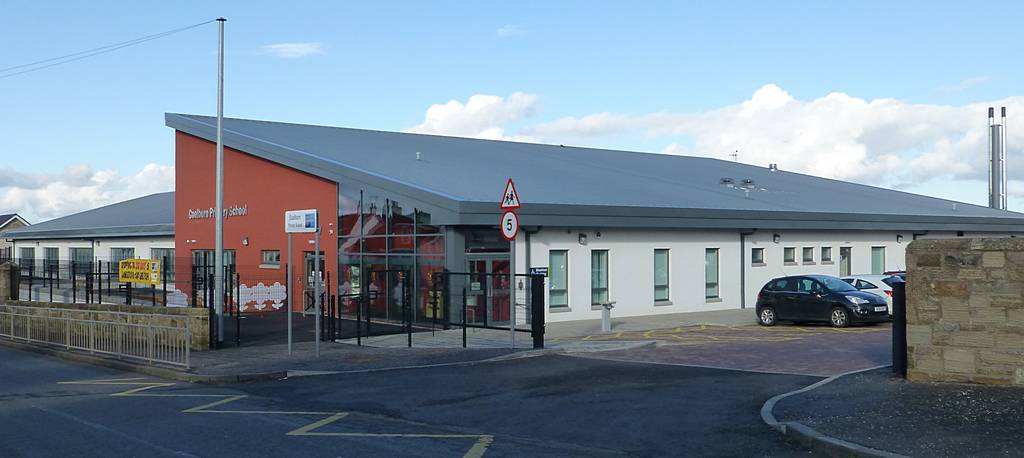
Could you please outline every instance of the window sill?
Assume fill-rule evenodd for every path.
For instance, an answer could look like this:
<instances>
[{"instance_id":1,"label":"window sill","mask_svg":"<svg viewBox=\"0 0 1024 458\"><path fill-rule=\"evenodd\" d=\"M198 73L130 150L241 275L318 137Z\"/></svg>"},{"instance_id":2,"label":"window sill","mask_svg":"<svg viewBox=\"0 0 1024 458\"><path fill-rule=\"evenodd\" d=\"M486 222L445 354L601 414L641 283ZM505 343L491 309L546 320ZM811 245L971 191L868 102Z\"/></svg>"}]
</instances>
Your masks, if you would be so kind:
<instances>
[{"instance_id":1,"label":"window sill","mask_svg":"<svg viewBox=\"0 0 1024 458\"><path fill-rule=\"evenodd\" d=\"M784 262L783 266L794 266L799 265L795 262Z\"/></svg>"},{"instance_id":2,"label":"window sill","mask_svg":"<svg viewBox=\"0 0 1024 458\"><path fill-rule=\"evenodd\" d=\"M824 265L832 265L835 264L831 261L822 261L821 264Z\"/></svg>"},{"instance_id":3,"label":"window sill","mask_svg":"<svg viewBox=\"0 0 1024 458\"><path fill-rule=\"evenodd\" d=\"M561 313L570 312L571 308L567 306L552 306L548 308L551 313Z\"/></svg>"},{"instance_id":4,"label":"window sill","mask_svg":"<svg viewBox=\"0 0 1024 458\"><path fill-rule=\"evenodd\" d=\"M806 265L816 265L816 263L812 261L805 261L801 264Z\"/></svg>"},{"instance_id":5,"label":"window sill","mask_svg":"<svg viewBox=\"0 0 1024 458\"><path fill-rule=\"evenodd\" d=\"M669 306L673 305L673 302L669 300L664 300L660 301L655 301L653 305L657 307L662 306Z\"/></svg>"},{"instance_id":6,"label":"window sill","mask_svg":"<svg viewBox=\"0 0 1024 458\"><path fill-rule=\"evenodd\" d=\"M722 298L718 297L713 297L715 298L706 298L705 302L708 303L715 303L722 302Z\"/></svg>"},{"instance_id":7,"label":"window sill","mask_svg":"<svg viewBox=\"0 0 1024 458\"><path fill-rule=\"evenodd\" d=\"M754 267L762 267L766 266L766 263L762 262L758 263L752 263L751 266Z\"/></svg>"},{"instance_id":8,"label":"window sill","mask_svg":"<svg viewBox=\"0 0 1024 458\"><path fill-rule=\"evenodd\" d=\"M258 267L261 269L280 269L280 265L264 264L260 264Z\"/></svg>"}]
</instances>

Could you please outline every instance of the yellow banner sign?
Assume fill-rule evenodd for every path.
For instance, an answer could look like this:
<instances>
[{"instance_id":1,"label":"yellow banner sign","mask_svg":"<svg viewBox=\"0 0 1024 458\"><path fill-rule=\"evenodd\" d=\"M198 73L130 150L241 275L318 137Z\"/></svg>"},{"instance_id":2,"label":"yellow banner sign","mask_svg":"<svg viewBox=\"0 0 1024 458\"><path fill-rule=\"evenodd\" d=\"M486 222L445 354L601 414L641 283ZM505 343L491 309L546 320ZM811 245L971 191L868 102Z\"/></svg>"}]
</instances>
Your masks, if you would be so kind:
<instances>
[{"instance_id":1,"label":"yellow banner sign","mask_svg":"<svg viewBox=\"0 0 1024 458\"><path fill-rule=\"evenodd\" d=\"M160 261L145 259L127 259L119 262L118 273L118 281L122 283L140 283L156 285L160 283Z\"/></svg>"}]
</instances>

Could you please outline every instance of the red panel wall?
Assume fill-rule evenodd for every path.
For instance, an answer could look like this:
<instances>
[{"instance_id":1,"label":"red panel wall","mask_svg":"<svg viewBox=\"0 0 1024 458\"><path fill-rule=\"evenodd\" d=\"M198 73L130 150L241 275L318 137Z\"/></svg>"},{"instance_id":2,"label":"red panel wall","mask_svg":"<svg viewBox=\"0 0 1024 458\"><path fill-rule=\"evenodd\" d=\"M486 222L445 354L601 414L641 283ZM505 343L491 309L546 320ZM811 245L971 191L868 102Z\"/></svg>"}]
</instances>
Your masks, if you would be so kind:
<instances>
[{"instance_id":1,"label":"red panel wall","mask_svg":"<svg viewBox=\"0 0 1024 458\"><path fill-rule=\"evenodd\" d=\"M270 287L274 281L286 284L287 237L284 231L284 211L314 208L319 210L322 229L320 244L326 260L325 264L333 283L337 276L337 184L230 148L224 148L224 208L246 206L246 215L226 217L224 225L224 249L235 249L237 268L243 284L254 288L259 281ZM176 151L175 242L177 259L176 276L180 279L190 278L192 250L214 249L215 218L189 219L189 210L208 209L215 206L215 143L176 131ZM303 251L313 252L313 234L293 234L293 301L296 311L300 309L302 288L305 281ZM279 250L281 254L281 268L260 268L262 250ZM191 287L183 282L177 287L187 295L191 295ZM248 239L248 245L243 245L243 239Z\"/></svg>"}]
</instances>

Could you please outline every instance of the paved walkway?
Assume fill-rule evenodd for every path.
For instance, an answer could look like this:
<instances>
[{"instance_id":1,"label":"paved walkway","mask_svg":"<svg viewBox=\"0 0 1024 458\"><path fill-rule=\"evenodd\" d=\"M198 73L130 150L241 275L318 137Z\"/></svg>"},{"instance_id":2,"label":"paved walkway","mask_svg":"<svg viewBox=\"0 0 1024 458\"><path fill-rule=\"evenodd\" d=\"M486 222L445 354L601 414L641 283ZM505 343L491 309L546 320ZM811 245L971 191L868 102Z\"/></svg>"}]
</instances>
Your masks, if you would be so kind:
<instances>
[{"instance_id":1,"label":"paved walkway","mask_svg":"<svg viewBox=\"0 0 1024 458\"><path fill-rule=\"evenodd\" d=\"M314 342L293 343L293 355L288 354L286 345L228 347L218 350L192 353L192 367L189 372L204 375L256 374L282 371L297 375L324 372L333 372L417 366L479 361L513 353L515 350L504 348L378 348L337 343L321 342L320 358L315 357Z\"/></svg>"},{"instance_id":2,"label":"paved walkway","mask_svg":"<svg viewBox=\"0 0 1024 458\"><path fill-rule=\"evenodd\" d=\"M663 329L704 324L731 325L756 324L757 320L753 308L712 311L679 313L630 317L615 317L612 310L612 331L643 331L655 329ZM571 321L548 323L546 327L546 338L553 339L601 334L601 319Z\"/></svg>"}]
</instances>

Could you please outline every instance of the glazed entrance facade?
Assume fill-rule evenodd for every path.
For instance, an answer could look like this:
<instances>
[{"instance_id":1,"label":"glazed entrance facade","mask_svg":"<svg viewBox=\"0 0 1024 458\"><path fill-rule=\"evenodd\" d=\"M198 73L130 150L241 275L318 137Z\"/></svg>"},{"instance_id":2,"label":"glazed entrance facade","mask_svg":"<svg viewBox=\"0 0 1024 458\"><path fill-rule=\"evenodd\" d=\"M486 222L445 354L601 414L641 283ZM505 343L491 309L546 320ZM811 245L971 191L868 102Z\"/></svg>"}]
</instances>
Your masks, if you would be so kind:
<instances>
[{"instance_id":1,"label":"glazed entrance facade","mask_svg":"<svg viewBox=\"0 0 1024 458\"><path fill-rule=\"evenodd\" d=\"M497 228L493 230L495 237L479 237L478 230L433 224L433 211L393 197L370 187L341 183L339 189L338 279L336 284L342 313L354 318L359 297L367 302L363 310L373 320L396 321L410 319L414 323L440 323L451 316L445 314L445 304L435 288L435 274L443 271L509 274L508 243L497 243ZM504 277L502 285L486 285L476 281L482 295L471 299L480 303L471 305L475 313L467 317L477 321L508 320L508 278ZM406 317L406 304L410 308Z\"/></svg>"}]
</instances>

